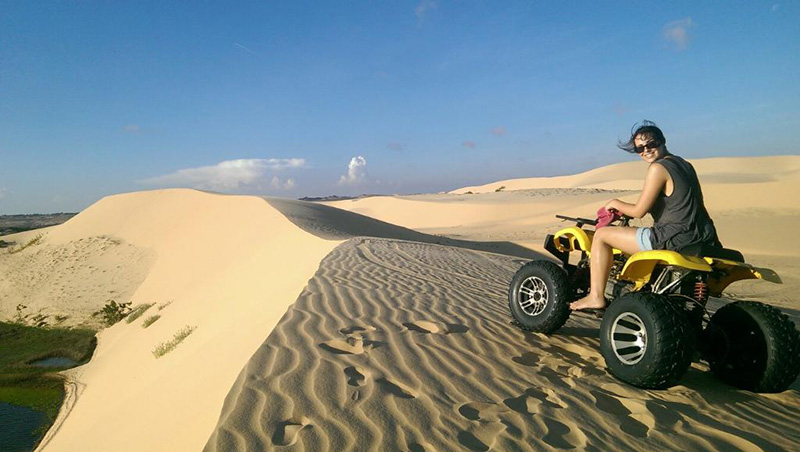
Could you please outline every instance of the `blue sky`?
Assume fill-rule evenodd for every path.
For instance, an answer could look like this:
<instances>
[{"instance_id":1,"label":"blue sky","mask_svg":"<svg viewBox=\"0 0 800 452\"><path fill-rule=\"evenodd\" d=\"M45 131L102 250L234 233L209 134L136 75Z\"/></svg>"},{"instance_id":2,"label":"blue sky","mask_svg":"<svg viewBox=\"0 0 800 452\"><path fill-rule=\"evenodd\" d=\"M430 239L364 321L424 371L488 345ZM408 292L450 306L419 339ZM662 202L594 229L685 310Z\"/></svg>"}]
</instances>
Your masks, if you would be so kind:
<instances>
[{"instance_id":1,"label":"blue sky","mask_svg":"<svg viewBox=\"0 0 800 452\"><path fill-rule=\"evenodd\" d=\"M570 174L632 158L614 146L642 118L655 121L664 129L671 151L686 157L798 154L796 134L800 121L800 3L780 1L697 2L460 1L363 1L157 2L0 2L0 214L78 211L108 194L174 186L284 197L435 192L508 178Z\"/></svg>"}]
</instances>

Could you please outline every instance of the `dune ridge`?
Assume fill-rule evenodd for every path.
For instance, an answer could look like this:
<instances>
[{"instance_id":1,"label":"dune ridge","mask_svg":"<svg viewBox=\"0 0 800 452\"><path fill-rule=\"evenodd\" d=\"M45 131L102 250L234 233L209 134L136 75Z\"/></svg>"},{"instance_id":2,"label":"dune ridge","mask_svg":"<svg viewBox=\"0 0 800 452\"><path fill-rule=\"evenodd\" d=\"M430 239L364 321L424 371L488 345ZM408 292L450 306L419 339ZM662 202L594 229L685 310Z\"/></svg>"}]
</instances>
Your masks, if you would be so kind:
<instances>
[{"instance_id":1,"label":"dune ridge","mask_svg":"<svg viewBox=\"0 0 800 452\"><path fill-rule=\"evenodd\" d=\"M800 176L800 156L794 155L747 157L720 157L700 159L686 159L694 166L702 182L711 183L745 184L791 180L796 181ZM511 190L538 188L606 188L609 184L615 187L624 187L635 190L641 189L641 182L646 172L647 164L638 160L604 166L574 175L510 179L477 186L465 187L450 191L451 194L463 194L467 192L480 193L493 192L501 187ZM632 182L637 182L632 186L628 185Z\"/></svg>"},{"instance_id":2,"label":"dune ridge","mask_svg":"<svg viewBox=\"0 0 800 452\"><path fill-rule=\"evenodd\" d=\"M107 236L122 243L145 249L154 256L141 283L131 297L134 303L155 303L166 307L157 312L162 318L144 330L141 325L146 315L130 324L122 322L99 333L97 350L89 364L66 372L74 388L59 420L38 449L48 451L168 451L201 449L216 421L225 396L240 370L315 272L319 261L339 242L320 239L296 227L261 198L217 195L191 190L174 189L119 195L105 198L66 223L47 232L41 248L22 251L32 255L46 248L68 246L90 237ZM156 346L187 326L196 328L177 348L158 359L152 353ZM84 284L97 282L88 277ZM88 266L93 258L86 256Z\"/></svg>"},{"instance_id":3,"label":"dune ridge","mask_svg":"<svg viewBox=\"0 0 800 452\"><path fill-rule=\"evenodd\" d=\"M635 202L642 187L647 166L644 162L635 161L606 166L576 175L514 179L454 190L446 194L371 198L330 202L326 204L427 233L473 240L505 240L530 249L540 250L545 235L561 228L554 215L592 217L597 209L613 198ZM781 156L693 159L689 160L696 169L704 192L705 202L725 246L739 249L746 254L791 257L800 256L800 241L781 239L800 222L800 206L796 199L800 189L800 156ZM636 226L650 226L653 220L649 216L631 223Z\"/></svg>"}]
</instances>

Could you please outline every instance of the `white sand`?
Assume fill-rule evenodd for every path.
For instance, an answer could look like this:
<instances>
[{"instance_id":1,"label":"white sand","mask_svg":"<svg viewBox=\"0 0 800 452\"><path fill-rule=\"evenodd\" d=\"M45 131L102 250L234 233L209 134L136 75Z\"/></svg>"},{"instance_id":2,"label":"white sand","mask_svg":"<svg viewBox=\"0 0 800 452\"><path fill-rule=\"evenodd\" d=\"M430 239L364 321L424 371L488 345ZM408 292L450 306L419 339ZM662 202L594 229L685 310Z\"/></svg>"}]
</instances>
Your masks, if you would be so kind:
<instances>
[{"instance_id":1,"label":"white sand","mask_svg":"<svg viewBox=\"0 0 800 452\"><path fill-rule=\"evenodd\" d=\"M206 450L545 450L554 448L640 450L769 450L792 449L800 442L798 385L781 394L761 395L730 389L711 377L703 363L695 363L682 384L666 391L641 391L618 382L608 374L598 352L597 321L575 318L557 336L526 335L511 325L505 299L508 281L522 261L535 257L545 235L561 227L554 214L589 216L612 196L635 201L646 168L641 164L627 162L572 176L514 180L457 190L452 194L370 198L325 205L178 190L145 192L107 197L63 225L46 230L43 242L14 255L0 253L0 316L11 318L21 300L31 313L71 316L63 324L80 324L111 297L136 304L173 302L159 312L155 306L132 324L123 322L100 333L98 350L89 364L68 372L74 389L61 420L40 449L47 451L145 451ZM777 269L786 283L745 282L732 285L729 294L771 302L797 318L800 244L789 237L800 217L800 156L695 160L709 208L726 246L742 250L751 263ZM197 329L174 350L157 360L151 350L187 325ZM157 313L163 317L147 329L140 327L144 318ZM10 237L22 244L38 231ZM372 236L381 238L343 241L354 236Z\"/></svg>"}]
</instances>

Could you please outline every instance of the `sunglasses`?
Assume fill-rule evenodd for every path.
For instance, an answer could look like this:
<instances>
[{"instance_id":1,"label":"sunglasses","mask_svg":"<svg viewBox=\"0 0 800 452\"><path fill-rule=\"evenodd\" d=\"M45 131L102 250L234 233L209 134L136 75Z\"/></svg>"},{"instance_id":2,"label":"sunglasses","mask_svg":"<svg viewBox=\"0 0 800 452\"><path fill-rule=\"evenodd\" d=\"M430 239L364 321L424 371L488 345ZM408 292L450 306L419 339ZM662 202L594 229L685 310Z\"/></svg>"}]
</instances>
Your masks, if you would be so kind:
<instances>
[{"instance_id":1,"label":"sunglasses","mask_svg":"<svg viewBox=\"0 0 800 452\"><path fill-rule=\"evenodd\" d=\"M659 148L662 144L656 141L652 141L640 146L636 146L634 147L635 153L640 154L644 153L646 149L655 150Z\"/></svg>"}]
</instances>

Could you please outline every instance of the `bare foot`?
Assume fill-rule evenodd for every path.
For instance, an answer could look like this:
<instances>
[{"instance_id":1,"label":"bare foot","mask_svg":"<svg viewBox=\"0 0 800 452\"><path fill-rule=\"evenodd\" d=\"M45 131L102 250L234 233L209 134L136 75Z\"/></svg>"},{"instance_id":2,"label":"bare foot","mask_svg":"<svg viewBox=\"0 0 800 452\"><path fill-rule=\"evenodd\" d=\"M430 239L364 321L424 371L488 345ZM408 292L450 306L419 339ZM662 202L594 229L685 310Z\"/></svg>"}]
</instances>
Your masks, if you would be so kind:
<instances>
[{"instance_id":1,"label":"bare foot","mask_svg":"<svg viewBox=\"0 0 800 452\"><path fill-rule=\"evenodd\" d=\"M606 307L606 303L604 298L597 299L592 297L591 293L585 297L570 304L570 310L595 309L602 309Z\"/></svg>"}]
</instances>

